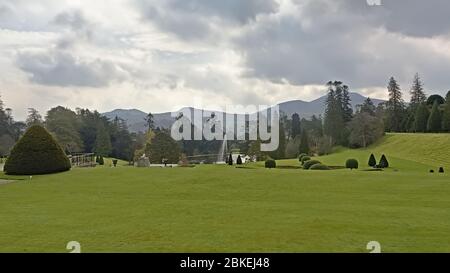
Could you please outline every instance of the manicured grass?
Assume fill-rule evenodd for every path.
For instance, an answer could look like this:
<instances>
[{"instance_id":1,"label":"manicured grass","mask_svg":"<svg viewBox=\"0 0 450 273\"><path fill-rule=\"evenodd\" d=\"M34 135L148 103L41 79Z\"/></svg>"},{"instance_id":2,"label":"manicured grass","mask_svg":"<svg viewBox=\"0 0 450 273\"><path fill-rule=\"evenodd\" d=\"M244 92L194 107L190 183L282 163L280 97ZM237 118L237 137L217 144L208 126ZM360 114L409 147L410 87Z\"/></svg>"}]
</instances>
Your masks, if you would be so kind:
<instances>
[{"instance_id":1,"label":"manicured grass","mask_svg":"<svg viewBox=\"0 0 450 273\"><path fill-rule=\"evenodd\" d=\"M130 167L81 169L59 174L40 176L0 186L0 252L68 252L65 248L68 241L80 241L83 252L367 252L366 245L369 241L380 241L383 252L450 252L450 178L448 174L428 174L429 165L392 156L386 153L393 167L383 172L366 172L359 170L307 171L299 169L263 169L256 165L251 168L239 168L227 166L198 166L194 168L157 168L143 169ZM368 150L342 150L338 153L318 159L329 165L342 165L349 156L360 160L360 166L365 166L370 154ZM297 160L278 161L279 165L299 165Z\"/></svg>"}]
</instances>

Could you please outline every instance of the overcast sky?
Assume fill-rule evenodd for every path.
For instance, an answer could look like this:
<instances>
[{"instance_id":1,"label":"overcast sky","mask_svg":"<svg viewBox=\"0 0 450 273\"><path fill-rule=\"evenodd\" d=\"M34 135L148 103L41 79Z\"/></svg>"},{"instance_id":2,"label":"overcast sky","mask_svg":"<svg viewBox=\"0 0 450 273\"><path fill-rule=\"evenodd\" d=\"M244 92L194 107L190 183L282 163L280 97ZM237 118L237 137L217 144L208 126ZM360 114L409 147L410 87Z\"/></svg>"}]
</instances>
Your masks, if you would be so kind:
<instances>
[{"instance_id":1,"label":"overcast sky","mask_svg":"<svg viewBox=\"0 0 450 273\"><path fill-rule=\"evenodd\" d=\"M94 0L0 0L0 93L7 106L13 108L16 119L24 119L27 107L34 107L44 113L50 108L58 105L96 109L102 112L120 108L137 108L147 112L173 111L176 107L192 105L194 97L202 97L205 103L224 105L229 104L272 104L293 99L311 100L325 94L324 83L330 80L342 80L354 91L379 98L385 98L388 78L395 75L406 94L409 90L415 72L420 73L428 94L436 93L445 94L450 88L450 1L446 0L382 0L383 6L370 7L365 0Z\"/></svg>"}]
</instances>

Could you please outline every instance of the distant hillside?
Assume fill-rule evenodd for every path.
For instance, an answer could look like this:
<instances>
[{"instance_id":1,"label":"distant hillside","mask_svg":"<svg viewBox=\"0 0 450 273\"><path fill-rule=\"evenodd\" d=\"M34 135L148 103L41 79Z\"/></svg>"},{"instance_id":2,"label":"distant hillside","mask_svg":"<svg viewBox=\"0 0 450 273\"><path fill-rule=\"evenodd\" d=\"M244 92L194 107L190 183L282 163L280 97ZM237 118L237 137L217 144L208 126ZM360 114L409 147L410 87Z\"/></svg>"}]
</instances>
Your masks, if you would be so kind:
<instances>
[{"instance_id":1,"label":"distant hillside","mask_svg":"<svg viewBox=\"0 0 450 273\"><path fill-rule=\"evenodd\" d=\"M382 154L386 155L392 168L396 169L422 172L427 172L431 169L437 171L439 167L444 167L449 173L450 169L450 138L450 134L398 133L388 133L381 140L367 148L363 149L356 149L338 148L331 154L326 156L320 157L321 162L331 165L342 165L349 158L356 158L360 163L361 168L367 168L367 164L370 154L373 153L378 160Z\"/></svg>"},{"instance_id":2,"label":"distant hillside","mask_svg":"<svg viewBox=\"0 0 450 273\"><path fill-rule=\"evenodd\" d=\"M325 108L326 95L310 102L307 102L299 100L284 102L279 104L280 110L290 117L295 113L299 114L301 118L309 118L313 115L320 116L318 115L323 115ZM129 127L129 130L133 132L145 131L145 118L148 113L135 109L126 110L122 109L118 109L113 111L102 114L110 119L114 119L116 116L126 121ZM170 128L174 121L170 113L153 113L156 127L166 128ZM362 104L367 98L357 93L351 93L350 96L352 101L352 105L354 108L358 105ZM384 100L372 99L376 106ZM220 114L220 112L216 112L216 114Z\"/></svg>"},{"instance_id":3,"label":"distant hillside","mask_svg":"<svg viewBox=\"0 0 450 273\"><path fill-rule=\"evenodd\" d=\"M291 101L285 102L280 104L280 110L287 114L289 117L293 115L291 114L297 113L303 118L308 118L314 115L318 116L323 114L325 110L325 103L328 96L323 96L319 98L310 102L300 101L302 100ZM352 105L355 110L357 105L361 105L368 98L356 93L351 93L350 96ZM383 100L376 99L372 99L375 105L384 102Z\"/></svg>"},{"instance_id":4,"label":"distant hillside","mask_svg":"<svg viewBox=\"0 0 450 273\"><path fill-rule=\"evenodd\" d=\"M378 143L368 148L368 150L379 153L385 153L395 157L437 167L441 166L450 168L450 134L431 134L411 133L409 134L388 134Z\"/></svg>"}]
</instances>

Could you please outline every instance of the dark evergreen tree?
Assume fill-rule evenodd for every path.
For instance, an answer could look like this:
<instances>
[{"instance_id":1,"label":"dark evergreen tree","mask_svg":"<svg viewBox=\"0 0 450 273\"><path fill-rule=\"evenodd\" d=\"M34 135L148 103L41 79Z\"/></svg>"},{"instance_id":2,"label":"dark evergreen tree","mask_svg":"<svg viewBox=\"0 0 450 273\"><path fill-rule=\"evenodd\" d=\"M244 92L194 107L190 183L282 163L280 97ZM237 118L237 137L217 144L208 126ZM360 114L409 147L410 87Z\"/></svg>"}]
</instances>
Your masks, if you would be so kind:
<instances>
[{"instance_id":1,"label":"dark evergreen tree","mask_svg":"<svg viewBox=\"0 0 450 273\"><path fill-rule=\"evenodd\" d=\"M43 125L43 121L42 117L37 110L33 108L29 108L28 111L28 115L26 120L26 124L28 128L34 125Z\"/></svg>"},{"instance_id":2,"label":"dark evergreen tree","mask_svg":"<svg viewBox=\"0 0 450 273\"><path fill-rule=\"evenodd\" d=\"M292 116L291 127L290 134L291 132L291 138L294 139L301 134L301 124L299 115L296 113L295 112Z\"/></svg>"},{"instance_id":3,"label":"dark evergreen tree","mask_svg":"<svg viewBox=\"0 0 450 273\"><path fill-rule=\"evenodd\" d=\"M420 78L418 73L416 73L413 80L413 84L410 92L411 96L411 100L410 107L412 107L413 110L421 104L425 103L427 99L427 97L424 91L423 84Z\"/></svg>"},{"instance_id":4,"label":"dark evergreen tree","mask_svg":"<svg viewBox=\"0 0 450 273\"><path fill-rule=\"evenodd\" d=\"M376 159L374 155L375 154L371 154L368 162L368 166L373 167L375 167L377 164Z\"/></svg>"},{"instance_id":5,"label":"dark evergreen tree","mask_svg":"<svg viewBox=\"0 0 450 273\"><path fill-rule=\"evenodd\" d=\"M175 141L167 130L155 130L154 135L155 136L151 139L151 143L147 143L145 150L145 152L149 157L151 164L159 164L163 163L163 159L167 160L167 164L176 164L179 162L181 151L179 143Z\"/></svg>"},{"instance_id":6,"label":"dark evergreen tree","mask_svg":"<svg viewBox=\"0 0 450 273\"><path fill-rule=\"evenodd\" d=\"M387 121L386 123L388 131L398 132L402 130L402 123L405 106L402 97L402 93L400 87L394 77L391 77L388 85L389 99L387 103L387 110L386 108L387 116Z\"/></svg>"},{"instance_id":7,"label":"dark evergreen tree","mask_svg":"<svg viewBox=\"0 0 450 273\"><path fill-rule=\"evenodd\" d=\"M442 121L441 114L439 107L439 102L437 101L435 101L432 108L427 124L427 131L430 132L440 132L441 130Z\"/></svg>"},{"instance_id":8,"label":"dark evergreen tree","mask_svg":"<svg viewBox=\"0 0 450 273\"><path fill-rule=\"evenodd\" d=\"M342 86L342 103L343 119L345 123L347 123L351 121L353 116L353 108L351 104L351 100L349 91L349 87L347 85L343 85L345 86Z\"/></svg>"},{"instance_id":9,"label":"dark evergreen tree","mask_svg":"<svg viewBox=\"0 0 450 273\"><path fill-rule=\"evenodd\" d=\"M341 83L338 82L329 82L327 85L329 89L327 98L326 103L325 115L324 120L324 133L330 137L333 144L343 144L343 139L345 124L343 116L344 116L342 106L342 94L341 90L342 89L335 87Z\"/></svg>"},{"instance_id":10,"label":"dark evergreen tree","mask_svg":"<svg viewBox=\"0 0 450 273\"><path fill-rule=\"evenodd\" d=\"M306 130L302 130L300 141L299 152L301 154L308 154L310 153L309 142L308 134Z\"/></svg>"},{"instance_id":11,"label":"dark evergreen tree","mask_svg":"<svg viewBox=\"0 0 450 273\"><path fill-rule=\"evenodd\" d=\"M414 131L417 132L425 132L427 131L427 127L429 116L429 112L428 108L425 103L424 103L417 105L414 121Z\"/></svg>"},{"instance_id":12,"label":"dark evergreen tree","mask_svg":"<svg viewBox=\"0 0 450 273\"><path fill-rule=\"evenodd\" d=\"M84 150L83 142L79 133L81 124L79 119L76 113L69 109L59 106L48 110L46 118L45 125L48 131L53 134L58 142L68 154L75 153L83 152Z\"/></svg>"},{"instance_id":13,"label":"dark evergreen tree","mask_svg":"<svg viewBox=\"0 0 450 273\"><path fill-rule=\"evenodd\" d=\"M445 104L446 100L441 96L437 94L435 94L428 97L427 102L426 102L428 106L432 106L436 100L439 104L440 105Z\"/></svg>"},{"instance_id":14,"label":"dark evergreen tree","mask_svg":"<svg viewBox=\"0 0 450 273\"><path fill-rule=\"evenodd\" d=\"M442 120L442 127L443 131L448 132L450 132L450 91L449 91L446 96L446 102L444 108Z\"/></svg>"},{"instance_id":15,"label":"dark evergreen tree","mask_svg":"<svg viewBox=\"0 0 450 273\"><path fill-rule=\"evenodd\" d=\"M233 165L233 161L232 154L230 154L228 158L228 165L232 166Z\"/></svg>"},{"instance_id":16,"label":"dark evergreen tree","mask_svg":"<svg viewBox=\"0 0 450 273\"><path fill-rule=\"evenodd\" d=\"M376 108L373 102L370 98L367 98L361 106L360 108L360 112L362 113L366 113L372 116L375 116L376 114Z\"/></svg>"},{"instance_id":17,"label":"dark evergreen tree","mask_svg":"<svg viewBox=\"0 0 450 273\"><path fill-rule=\"evenodd\" d=\"M146 117L145 116L145 120L147 125L148 130L153 130L155 129L154 122L154 117L152 113L148 113Z\"/></svg>"},{"instance_id":18,"label":"dark evergreen tree","mask_svg":"<svg viewBox=\"0 0 450 273\"><path fill-rule=\"evenodd\" d=\"M94 147L94 152L99 155L102 156L110 156L112 149L110 136L103 124L99 124L97 131L96 139Z\"/></svg>"}]
</instances>

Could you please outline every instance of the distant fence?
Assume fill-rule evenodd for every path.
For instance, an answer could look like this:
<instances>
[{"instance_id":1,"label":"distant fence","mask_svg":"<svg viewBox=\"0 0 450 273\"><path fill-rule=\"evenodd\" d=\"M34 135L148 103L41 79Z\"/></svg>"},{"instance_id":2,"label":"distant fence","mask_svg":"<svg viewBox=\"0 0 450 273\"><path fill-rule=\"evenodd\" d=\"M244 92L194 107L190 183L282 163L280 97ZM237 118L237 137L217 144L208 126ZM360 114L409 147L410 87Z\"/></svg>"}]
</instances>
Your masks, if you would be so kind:
<instances>
[{"instance_id":1,"label":"distant fence","mask_svg":"<svg viewBox=\"0 0 450 273\"><path fill-rule=\"evenodd\" d=\"M96 161L95 159L96 157L94 153L88 153L86 154L79 154L69 155L69 158L73 167L95 167L96 165Z\"/></svg>"},{"instance_id":2,"label":"distant fence","mask_svg":"<svg viewBox=\"0 0 450 273\"><path fill-rule=\"evenodd\" d=\"M197 163L204 163L209 164L216 163L218 160L219 154L205 154L201 155L187 156L187 158L189 162L194 164ZM225 160L225 159L226 158L222 159Z\"/></svg>"}]
</instances>

